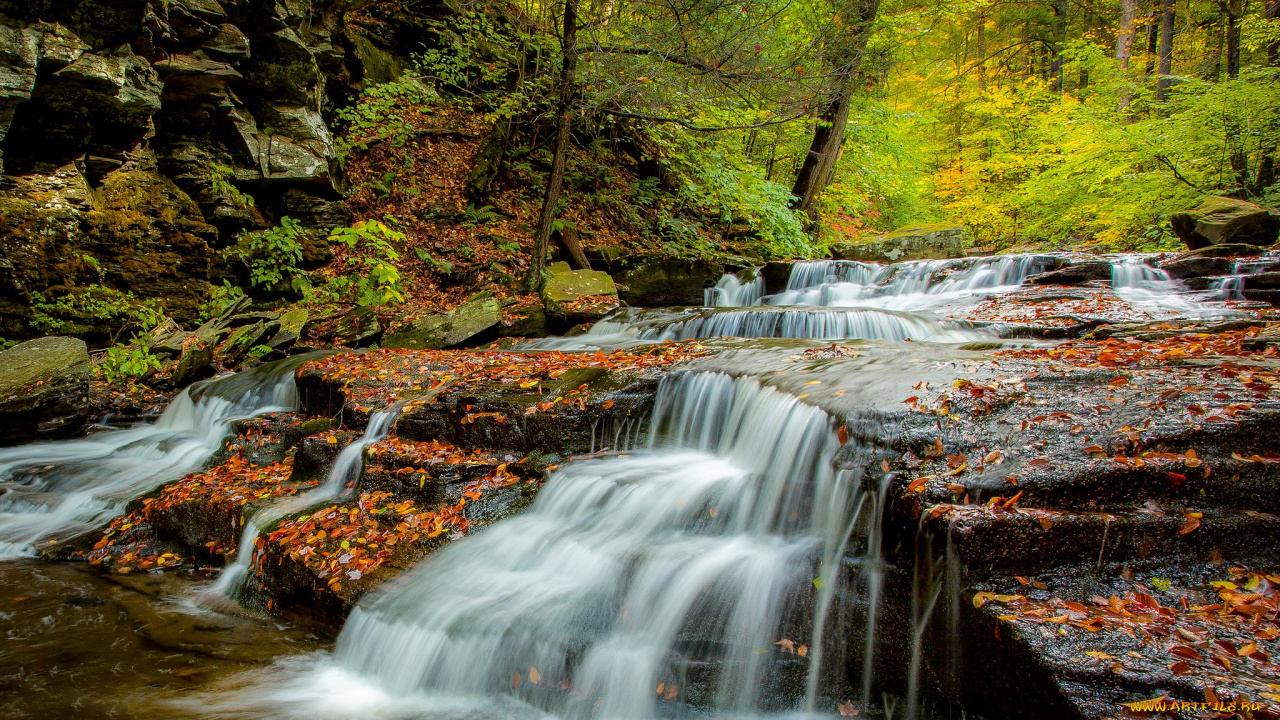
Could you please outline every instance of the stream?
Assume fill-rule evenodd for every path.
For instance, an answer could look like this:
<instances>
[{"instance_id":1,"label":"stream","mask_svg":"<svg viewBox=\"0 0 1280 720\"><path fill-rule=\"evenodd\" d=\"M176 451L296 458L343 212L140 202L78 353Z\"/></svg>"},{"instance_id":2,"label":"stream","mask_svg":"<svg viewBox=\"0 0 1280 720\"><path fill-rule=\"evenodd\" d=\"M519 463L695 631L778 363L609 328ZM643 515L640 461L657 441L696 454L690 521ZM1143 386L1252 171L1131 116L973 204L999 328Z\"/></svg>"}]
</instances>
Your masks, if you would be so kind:
<instances>
[{"instance_id":1,"label":"stream","mask_svg":"<svg viewBox=\"0 0 1280 720\"><path fill-rule=\"evenodd\" d=\"M847 403L871 407L887 382L909 388L905 367L966 348L1009 341L1008 322L979 313L984 302L1018 290L1028 276L1049 267L1048 256L1029 255L876 265L841 261L797 262L785 288L769 288L755 270L727 276L707 291L706 308L625 309L576 336L530 341L524 351L609 349L670 340L730 337L762 339L751 353L669 373L660 380L647 435L630 451L567 462L554 470L528 510L443 548L360 601L333 643L233 603L259 527L345 492L360 476L361 453L391 430L398 408L376 415L316 489L268 506L248 521L236 562L223 571L104 576L86 565L34 560L35 548L64 541L119 516L129 500L205 466L235 420L296 408L293 373L305 356L183 390L155 424L99 431L84 439L0 450L0 617L5 639L0 651L0 717L538 718L643 720L692 714L720 717L826 715L845 697L873 706L872 678L841 680L826 660L837 651L870 660L871 646L847 648L828 626L837 587L857 586L873 629L881 582L879 529L884 502L878 450L845 432L796 385L762 383L752 373L793 350L770 350L769 339L859 340L881 349L891 369L849 377ZM1230 286L1192 294L1137 257L1116 257L1109 292L1145 318L1232 318ZM778 638L811 637L802 652L777 653ZM917 717L916 678L911 677L906 717Z\"/></svg>"}]
</instances>

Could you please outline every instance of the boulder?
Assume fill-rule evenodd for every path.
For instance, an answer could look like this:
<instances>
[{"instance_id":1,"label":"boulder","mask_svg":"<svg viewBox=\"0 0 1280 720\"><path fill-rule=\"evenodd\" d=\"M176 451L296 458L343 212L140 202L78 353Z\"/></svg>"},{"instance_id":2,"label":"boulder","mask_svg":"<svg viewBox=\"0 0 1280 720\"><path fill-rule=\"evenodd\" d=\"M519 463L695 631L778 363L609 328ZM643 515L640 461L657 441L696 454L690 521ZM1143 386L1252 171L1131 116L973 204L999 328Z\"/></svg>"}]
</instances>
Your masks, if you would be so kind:
<instances>
[{"instance_id":1,"label":"boulder","mask_svg":"<svg viewBox=\"0 0 1280 720\"><path fill-rule=\"evenodd\" d=\"M1251 257L1259 255L1259 247L1254 245L1239 243L1224 243L1204 247L1177 254L1173 259L1196 257L1212 257L1225 258Z\"/></svg>"},{"instance_id":2,"label":"boulder","mask_svg":"<svg viewBox=\"0 0 1280 720\"><path fill-rule=\"evenodd\" d=\"M273 349L284 350L296 343L300 338L309 316L307 311L302 309L292 309L279 317L279 328L275 334L266 344Z\"/></svg>"},{"instance_id":3,"label":"boulder","mask_svg":"<svg viewBox=\"0 0 1280 720\"><path fill-rule=\"evenodd\" d=\"M534 303L507 308L499 332L500 337L543 337L548 334L546 312L544 307L540 304Z\"/></svg>"},{"instance_id":4,"label":"boulder","mask_svg":"<svg viewBox=\"0 0 1280 720\"><path fill-rule=\"evenodd\" d=\"M212 374L212 366L215 355L215 343L210 336L196 335L195 340L188 340L170 377L170 384L176 388L183 387L195 381Z\"/></svg>"},{"instance_id":5,"label":"boulder","mask_svg":"<svg viewBox=\"0 0 1280 720\"><path fill-rule=\"evenodd\" d=\"M82 412L88 397L90 366L87 347L82 340L67 337L51 336L27 341L0 353L0 445L9 445L39 440L63 438L77 434L82 431L87 419Z\"/></svg>"},{"instance_id":6,"label":"boulder","mask_svg":"<svg viewBox=\"0 0 1280 720\"><path fill-rule=\"evenodd\" d=\"M549 267L550 274L542 290L541 295L547 314L558 319L574 322L592 321L604 316L618 306L618 293L612 278L606 272L590 270L572 270L566 262L556 262Z\"/></svg>"},{"instance_id":7,"label":"boulder","mask_svg":"<svg viewBox=\"0 0 1280 720\"><path fill-rule=\"evenodd\" d=\"M351 347L365 347L378 342L383 337L383 329L375 312L367 307L357 307L338 320L333 339L335 343Z\"/></svg>"},{"instance_id":8,"label":"boulder","mask_svg":"<svg viewBox=\"0 0 1280 720\"><path fill-rule=\"evenodd\" d=\"M889 263L910 260L959 258L965 255L963 244L964 228L941 225L920 224L903 228L871 241L854 243L838 243L831 246L832 257L836 259L880 263Z\"/></svg>"},{"instance_id":9,"label":"boulder","mask_svg":"<svg viewBox=\"0 0 1280 720\"><path fill-rule=\"evenodd\" d=\"M1059 269L1033 275L1026 279L1026 283L1038 285L1056 284L1061 285L1079 285L1091 281L1110 280L1112 275L1112 263L1098 260L1076 263L1068 265Z\"/></svg>"},{"instance_id":10,"label":"boulder","mask_svg":"<svg viewBox=\"0 0 1280 720\"><path fill-rule=\"evenodd\" d=\"M1268 246L1276 243L1280 230L1280 216L1264 207L1244 201L1220 196L1208 196L1193 209L1171 215L1170 223L1175 233L1192 250L1229 243L1259 246Z\"/></svg>"},{"instance_id":11,"label":"boulder","mask_svg":"<svg viewBox=\"0 0 1280 720\"><path fill-rule=\"evenodd\" d=\"M472 298L465 303L447 312L435 314L406 323L384 338L383 347L390 348L425 349L440 349L459 345L499 325L502 319L501 308L498 300L485 293Z\"/></svg>"},{"instance_id":12,"label":"boulder","mask_svg":"<svg viewBox=\"0 0 1280 720\"><path fill-rule=\"evenodd\" d=\"M705 288L714 286L724 272L720 263L703 260L684 260L647 258L631 264L615 276L618 287L618 297L631 306L691 306L703 304Z\"/></svg>"},{"instance_id":13,"label":"boulder","mask_svg":"<svg viewBox=\"0 0 1280 720\"><path fill-rule=\"evenodd\" d=\"M1234 262L1230 259L1223 257L1211 257L1191 255L1179 256L1160 262L1158 267L1168 273L1171 278L1178 279L1224 275L1231 273Z\"/></svg>"}]
</instances>

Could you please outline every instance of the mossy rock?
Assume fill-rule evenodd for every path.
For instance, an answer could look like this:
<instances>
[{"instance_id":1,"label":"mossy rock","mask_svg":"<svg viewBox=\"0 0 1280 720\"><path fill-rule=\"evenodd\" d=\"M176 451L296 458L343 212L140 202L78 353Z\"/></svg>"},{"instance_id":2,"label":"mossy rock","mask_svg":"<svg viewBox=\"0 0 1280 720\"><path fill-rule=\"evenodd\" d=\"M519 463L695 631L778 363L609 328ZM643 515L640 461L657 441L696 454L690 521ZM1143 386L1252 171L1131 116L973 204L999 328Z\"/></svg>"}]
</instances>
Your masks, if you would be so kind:
<instances>
[{"instance_id":1,"label":"mossy rock","mask_svg":"<svg viewBox=\"0 0 1280 720\"><path fill-rule=\"evenodd\" d=\"M83 414L89 387L90 364L86 344L81 340L69 337L51 336L25 342L0 353L0 445L72 436L82 430L87 419Z\"/></svg>"},{"instance_id":2,"label":"mossy rock","mask_svg":"<svg viewBox=\"0 0 1280 720\"><path fill-rule=\"evenodd\" d=\"M301 337L310 314L304 309L296 308L281 315L279 319L279 328L275 334L266 344L273 349L283 350L295 344Z\"/></svg>"},{"instance_id":3,"label":"mossy rock","mask_svg":"<svg viewBox=\"0 0 1280 720\"><path fill-rule=\"evenodd\" d=\"M435 314L409 322L385 337L382 347L413 349L438 349L456 346L486 335L490 330L497 327L502 320L501 307L498 300L486 294L482 294L447 312Z\"/></svg>"},{"instance_id":4,"label":"mossy rock","mask_svg":"<svg viewBox=\"0 0 1280 720\"><path fill-rule=\"evenodd\" d=\"M632 306L691 306L704 304L704 289L714 286L723 273L723 266L717 262L658 257L649 257L630 265L616 276L620 299Z\"/></svg>"},{"instance_id":5,"label":"mossy rock","mask_svg":"<svg viewBox=\"0 0 1280 720\"><path fill-rule=\"evenodd\" d=\"M1257 246L1268 246L1274 244L1280 234L1280 215L1261 206L1241 200L1219 196L1208 196L1190 210L1172 215L1170 219L1171 227L1181 240L1192 250L1224 244L1243 244Z\"/></svg>"},{"instance_id":6,"label":"mossy rock","mask_svg":"<svg viewBox=\"0 0 1280 720\"><path fill-rule=\"evenodd\" d=\"M601 316L618 305L618 292L612 278L606 272L590 270L572 270L566 262L556 262L549 267L549 276L541 292L541 296L548 315L562 319L579 317L584 315Z\"/></svg>"},{"instance_id":7,"label":"mossy rock","mask_svg":"<svg viewBox=\"0 0 1280 720\"><path fill-rule=\"evenodd\" d=\"M890 263L911 260L959 258L965 255L963 243L964 232L962 227L931 224L918 224L902 228L875 239L856 243L838 243L831 247L832 258L837 259L879 263Z\"/></svg>"}]
</instances>

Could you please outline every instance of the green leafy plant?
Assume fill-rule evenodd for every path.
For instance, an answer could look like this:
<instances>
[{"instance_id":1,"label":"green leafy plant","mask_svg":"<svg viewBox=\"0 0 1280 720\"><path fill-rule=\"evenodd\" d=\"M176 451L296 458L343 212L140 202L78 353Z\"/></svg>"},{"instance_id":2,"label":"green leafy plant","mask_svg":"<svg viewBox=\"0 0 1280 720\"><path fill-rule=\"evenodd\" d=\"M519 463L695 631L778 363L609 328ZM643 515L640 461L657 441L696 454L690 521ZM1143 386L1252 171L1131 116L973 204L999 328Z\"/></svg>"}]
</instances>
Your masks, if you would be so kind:
<instances>
[{"instance_id":1,"label":"green leafy plant","mask_svg":"<svg viewBox=\"0 0 1280 720\"><path fill-rule=\"evenodd\" d=\"M521 246L515 241L499 236L494 236L491 238L494 245L499 251L511 254L519 254L522 250Z\"/></svg>"},{"instance_id":2,"label":"green leafy plant","mask_svg":"<svg viewBox=\"0 0 1280 720\"><path fill-rule=\"evenodd\" d=\"M304 256L300 237L303 231L299 222L286 216L282 218L278 227L243 234L240 243L231 251L246 262L250 271L250 281L254 287L278 288L287 280L294 290L305 290L310 284L298 266Z\"/></svg>"},{"instance_id":3,"label":"green leafy plant","mask_svg":"<svg viewBox=\"0 0 1280 720\"><path fill-rule=\"evenodd\" d=\"M241 190L231 182L234 177L234 170L229 166L211 161L206 170L206 175L213 192L229 199L234 203L246 207L252 207L256 204L254 198Z\"/></svg>"},{"instance_id":4,"label":"green leafy plant","mask_svg":"<svg viewBox=\"0 0 1280 720\"><path fill-rule=\"evenodd\" d=\"M468 206L464 212L464 223L470 226L485 224L501 217L492 206L487 205L478 208L473 204Z\"/></svg>"},{"instance_id":5,"label":"green leafy plant","mask_svg":"<svg viewBox=\"0 0 1280 720\"><path fill-rule=\"evenodd\" d=\"M129 345L117 344L109 348L95 368L98 374L108 382L114 384L143 377L151 372L160 370L162 366L160 359L152 353L148 344L142 338L135 338L135 342Z\"/></svg>"},{"instance_id":6,"label":"green leafy plant","mask_svg":"<svg viewBox=\"0 0 1280 720\"><path fill-rule=\"evenodd\" d=\"M331 299L334 291L354 288L356 292L356 304L363 306L386 306L401 303L405 300L402 278L395 264L401 257L392 243L404 241L404 233L393 230L378 220L366 220L346 228L335 228L328 238L333 242L341 242L354 252L349 255L344 266L345 273L336 285L331 283Z\"/></svg>"},{"instance_id":7,"label":"green leafy plant","mask_svg":"<svg viewBox=\"0 0 1280 720\"><path fill-rule=\"evenodd\" d=\"M257 345L250 349L246 354L246 358L254 360L260 359L270 354L274 349L266 345Z\"/></svg>"},{"instance_id":8,"label":"green leafy plant","mask_svg":"<svg viewBox=\"0 0 1280 720\"><path fill-rule=\"evenodd\" d=\"M85 334L103 325L113 341L125 330L149 330L164 320L164 311L155 299L140 300L130 292L123 292L103 285L91 284L53 298L40 297L31 305L29 317L31 326L38 331L47 334Z\"/></svg>"},{"instance_id":9,"label":"green leafy plant","mask_svg":"<svg viewBox=\"0 0 1280 720\"><path fill-rule=\"evenodd\" d=\"M420 260L426 263L435 271L445 275L451 274L453 269L452 263L434 258L431 254L422 248L415 248L415 253Z\"/></svg>"},{"instance_id":10,"label":"green leafy plant","mask_svg":"<svg viewBox=\"0 0 1280 720\"><path fill-rule=\"evenodd\" d=\"M242 288L232 285L229 280L224 279L223 284L213 286L207 296L206 301L201 304L199 317L202 322L219 316L229 307L245 295Z\"/></svg>"}]
</instances>

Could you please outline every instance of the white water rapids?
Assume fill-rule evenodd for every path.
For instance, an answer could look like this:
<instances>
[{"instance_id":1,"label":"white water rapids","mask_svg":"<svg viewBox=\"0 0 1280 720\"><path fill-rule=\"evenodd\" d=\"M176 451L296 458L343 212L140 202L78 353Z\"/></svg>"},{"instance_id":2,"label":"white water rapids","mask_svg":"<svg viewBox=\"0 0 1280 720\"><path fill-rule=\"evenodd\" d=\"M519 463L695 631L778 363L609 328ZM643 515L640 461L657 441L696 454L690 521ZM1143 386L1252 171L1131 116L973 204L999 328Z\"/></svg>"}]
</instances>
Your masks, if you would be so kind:
<instances>
[{"instance_id":1,"label":"white water rapids","mask_svg":"<svg viewBox=\"0 0 1280 720\"><path fill-rule=\"evenodd\" d=\"M262 367L231 378L200 383L179 393L156 422L125 429L108 429L83 439L42 443L0 449L0 559L34 554L34 545L92 530L121 513L131 499L201 468L217 450L234 422L263 414L294 409L298 402L292 373L301 360L293 360Z\"/></svg>"},{"instance_id":2,"label":"white water rapids","mask_svg":"<svg viewBox=\"0 0 1280 720\"><path fill-rule=\"evenodd\" d=\"M680 706L696 692L698 704L718 714L750 713L773 703L765 696L780 661L804 662L816 679L819 638L807 660L782 655L777 645L788 613L812 619L838 585L838 562L865 499L853 473L833 471L832 459L841 446L825 413L782 392L717 373L691 373L664 379L656 402L648 450L575 462L554 472L528 511L448 546L356 609L343 629L333 654L290 666L219 701L218 714L294 717L453 717L500 714L646 719ZM812 709L819 683L801 681L792 702Z\"/></svg>"}]
</instances>

